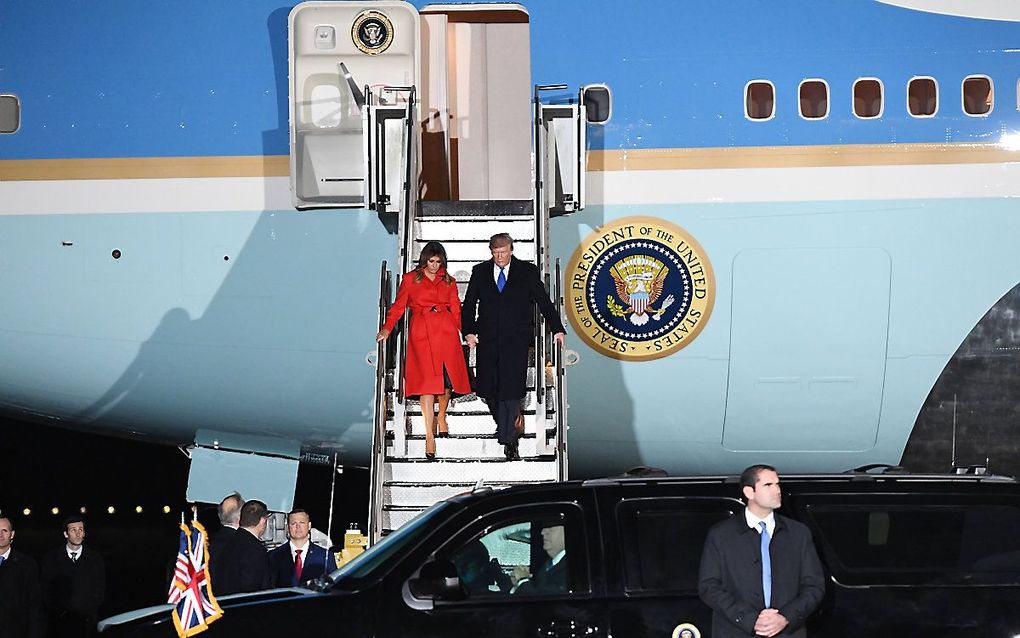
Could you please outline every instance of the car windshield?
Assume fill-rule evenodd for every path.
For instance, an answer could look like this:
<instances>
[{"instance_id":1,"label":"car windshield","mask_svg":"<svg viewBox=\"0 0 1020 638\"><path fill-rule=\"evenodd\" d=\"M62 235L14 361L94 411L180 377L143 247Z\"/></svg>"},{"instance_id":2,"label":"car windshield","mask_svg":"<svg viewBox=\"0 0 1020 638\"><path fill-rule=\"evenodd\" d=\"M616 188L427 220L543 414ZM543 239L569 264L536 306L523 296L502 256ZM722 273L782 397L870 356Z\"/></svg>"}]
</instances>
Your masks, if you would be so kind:
<instances>
[{"instance_id":1,"label":"car windshield","mask_svg":"<svg viewBox=\"0 0 1020 638\"><path fill-rule=\"evenodd\" d=\"M335 588L344 588L350 583L370 577L377 568L387 562L390 557L415 545L434 525L429 524L444 510L449 507L449 503L443 501L435 504L372 546L363 553L331 574L329 578Z\"/></svg>"}]
</instances>

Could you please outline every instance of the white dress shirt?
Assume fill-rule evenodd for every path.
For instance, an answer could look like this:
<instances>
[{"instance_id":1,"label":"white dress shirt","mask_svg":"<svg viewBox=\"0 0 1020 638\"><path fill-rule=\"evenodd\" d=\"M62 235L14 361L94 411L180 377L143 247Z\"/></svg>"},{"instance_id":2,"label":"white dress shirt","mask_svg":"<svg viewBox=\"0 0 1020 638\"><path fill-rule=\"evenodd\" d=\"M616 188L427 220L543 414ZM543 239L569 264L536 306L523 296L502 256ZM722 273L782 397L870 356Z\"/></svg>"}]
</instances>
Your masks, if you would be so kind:
<instances>
[{"instance_id":1,"label":"white dress shirt","mask_svg":"<svg viewBox=\"0 0 1020 638\"><path fill-rule=\"evenodd\" d=\"M500 270L500 266L496 265L494 261L493 277L498 286L498 281ZM503 267L503 272L506 279L508 280L509 278L510 262L507 265Z\"/></svg>"},{"instance_id":2,"label":"white dress shirt","mask_svg":"<svg viewBox=\"0 0 1020 638\"><path fill-rule=\"evenodd\" d=\"M750 527L760 534L761 530L759 523L763 521L766 523L766 529L769 535L770 539L774 536L775 526L775 519L774 512L770 512L766 518L759 518L750 512L749 508L745 508L745 518L748 526Z\"/></svg>"}]
</instances>

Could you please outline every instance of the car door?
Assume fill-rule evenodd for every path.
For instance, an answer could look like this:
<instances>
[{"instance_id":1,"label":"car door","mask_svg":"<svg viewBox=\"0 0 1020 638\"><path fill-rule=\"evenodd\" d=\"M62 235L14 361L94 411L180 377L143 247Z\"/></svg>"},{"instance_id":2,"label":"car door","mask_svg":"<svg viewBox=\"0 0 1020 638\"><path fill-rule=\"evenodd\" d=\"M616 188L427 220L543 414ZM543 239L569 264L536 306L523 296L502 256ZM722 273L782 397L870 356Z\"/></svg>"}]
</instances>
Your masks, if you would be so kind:
<instances>
[{"instance_id":1,"label":"car door","mask_svg":"<svg viewBox=\"0 0 1020 638\"><path fill-rule=\"evenodd\" d=\"M609 490L599 500L607 539L606 552L607 594L611 631L614 638L697 638L711 634L711 610L699 599L697 589L700 558L708 529L718 522L742 512L744 506L736 499L721 497L700 497L649 493L641 494Z\"/></svg>"},{"instance_id":2,"label":"car door","mask_svg":"<svg viewBox=\"0 0 1020 638\"><path fill-rule=\"evenodd\" d=\"M450 540L429 555L401 586L401 609L381 610L378 636L401 638L410 632L421 637L507 638L524 636L573 637L607 637L605 611L599 600L600 560L592 560L601 544L597 525L590 510L594 503L588 493L569 501L514 505L487 512L450 534Z\"/></svg>"}]
</instances>

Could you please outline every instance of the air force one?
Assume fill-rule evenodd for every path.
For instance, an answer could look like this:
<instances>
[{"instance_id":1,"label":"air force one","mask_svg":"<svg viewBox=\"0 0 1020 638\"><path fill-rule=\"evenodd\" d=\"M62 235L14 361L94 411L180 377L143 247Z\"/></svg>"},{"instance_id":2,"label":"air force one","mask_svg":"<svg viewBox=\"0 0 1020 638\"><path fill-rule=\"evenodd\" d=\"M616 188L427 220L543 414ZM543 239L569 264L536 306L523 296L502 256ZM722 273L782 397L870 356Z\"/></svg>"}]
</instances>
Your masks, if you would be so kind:
<instances>
[{"instance_id":1,"label":"air force one","mask_svg":"<svg viewBox=\"0 0 1020 638\"><path fill-rule=\"evenodd\" d=\"M407 4L402 2L88 3L41 4L7 0L0 4L0 401L4 416L188 447L193 458L191 498L214 501L231 472L287 498L301 453L334 454L345 464L393 464L373 480L398 486L423 479L399 472L457 466L449 486L477 480L470 462L498 457L483 403L469 395L451 407L452 438L439 440L441 463L422 464L420 409L399 392L404 336L377 351L373 337L400 273L410 268L424 240L444 241L461 286L495 231L515 236L515 256L538 262L569 323L568 352L558 351L537 324L520 472L500 463L506 482L566 477L588 476L645 464L684 473L729 472L755 461L771 461L787 471L840 470L868 463L903 464L919 472L985 463L1002 472L1018 471L1020 385L1020 96L1020 11L998 2L705 2L564 0L510 4Z\"/></svg>"}]
</instances>

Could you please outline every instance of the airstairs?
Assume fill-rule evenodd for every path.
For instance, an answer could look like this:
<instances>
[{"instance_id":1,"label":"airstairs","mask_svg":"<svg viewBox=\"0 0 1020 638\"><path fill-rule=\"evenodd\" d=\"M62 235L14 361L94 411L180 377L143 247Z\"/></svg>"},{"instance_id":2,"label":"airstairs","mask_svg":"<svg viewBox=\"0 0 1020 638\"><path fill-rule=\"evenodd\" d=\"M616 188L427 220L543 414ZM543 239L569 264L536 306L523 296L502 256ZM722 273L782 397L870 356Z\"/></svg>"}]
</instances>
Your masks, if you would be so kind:
<instances>
[{"instance_id":1,"label":"airstairs","mask_svg":"<svg viewBox=\"0 0 1020 638\"><path fill-rule=\"evenodd\" d=\"M566 85L531 86L527 11L519 5L467 4L430 5L419 11L404 1L378 0L371 2L303 2L290 13L291 185L295 208L356 208L372 210L397 233L396 260L383 262L379 275L379 324L380 328L402 274L412 269L425 242L438 240L447 248L448 272L456 278L462 299L474 264L490 259L489 237L508 232L514 240L514 257L535 263L558 310L562 307L559 266L549 260L549 218L583 209L586 123L602 123L609 118L609 90L601 85L586 86L573 98L563 96ZM448 411L449 438L437 438L436 461L427 461L421 405L404 397L403 366L407 346L406 317L374 354L375 380L369 534L372 543L438 501L469 490L480 483L497 487L567 478L567 412L564 356L536 309L518 461L507 461L486 404L473 394L455 398ZM474 353L464 349L473 372Z\"/></svg>"},{"instance_id":2,"label":"airstairs","mask_svg":"<svg viewBox=\"0 0 1020 638\"><path fill-rule=\"evenodd\" d=\"M375 535L387 534L435 502L472 489L479 482L495 487L565 479L567 474L565 388L561 354L540 322L538 332L530 356L526 395L523 402L525 430L519 441L520 461L505 461L503 446L495 439L495 424L485 403L473 394L453 399L447 414L450 437L436 439L436 461L426 460L424 428L419 401L403 399L401 356L407 340L399 338L394 358L381 357L391 364L384 378L385 418L377 457L371 528ZM534 263L541 249L531 202L488 202L421 202L420 211L411 223L413 257L427 241L441 241L447 250L449 273L456 278L462 299L473 265L490 258L488 242L493 233L508 232L514 239L514 256ZM469 367L474 368L474 351L467 353ZM560 299L554 285L554 302Z\"/></svg>"}]
</instances>

